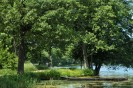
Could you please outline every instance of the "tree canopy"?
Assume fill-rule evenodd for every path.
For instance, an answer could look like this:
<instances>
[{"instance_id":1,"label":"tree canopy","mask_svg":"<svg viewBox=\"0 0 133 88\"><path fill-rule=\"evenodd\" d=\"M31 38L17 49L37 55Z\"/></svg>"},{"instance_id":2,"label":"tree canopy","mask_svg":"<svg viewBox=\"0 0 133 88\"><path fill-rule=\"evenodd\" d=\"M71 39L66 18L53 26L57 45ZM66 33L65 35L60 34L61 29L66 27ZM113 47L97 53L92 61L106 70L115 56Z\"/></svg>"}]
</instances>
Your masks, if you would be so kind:
<instances>
[{"instance_id":1,"label":"tree canopy","mask_svg":"<svg viewBox=\"0 0 133 88\"><path fill-rule=\"evenodd\" d=\"M85 68L92 68L92 65L95 65L96 76L99 74L100 67L104 64L121 64L127 66L132 66L132 64L125 64L128 62L132 61L132 23L133 25L132 18L132 9L129 0L71 0L3 0L0 4L0 53L1 53L0 57L0 61L4 60L6 57L6 61L9 62L14 61L11 63L16 64L16 58L18 58L18 74L24 73L24 62L29 58L33 60L41 60L42 56L48 58L52 67L52 62L58 62L53 59L60 60L56 58L62 58L66 50L68 50L70 55L67 56L71 56L77 60L78 58L83 62ZM43 56L44 51L47 52L48 56ZM0 67L4 66L2 61Z\"/></svg>"}]
</instances>

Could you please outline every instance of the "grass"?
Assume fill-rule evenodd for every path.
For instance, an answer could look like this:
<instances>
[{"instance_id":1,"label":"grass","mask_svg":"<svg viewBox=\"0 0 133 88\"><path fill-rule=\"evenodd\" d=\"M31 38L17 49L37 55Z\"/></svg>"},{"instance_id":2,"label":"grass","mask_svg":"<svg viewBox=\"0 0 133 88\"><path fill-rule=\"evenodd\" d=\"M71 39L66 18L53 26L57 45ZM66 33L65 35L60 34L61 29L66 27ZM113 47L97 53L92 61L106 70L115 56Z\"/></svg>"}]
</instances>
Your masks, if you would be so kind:
<instances>
[{"instance_id":1,"label":"grass","mask_svg":"<svg viewBox=\"0 0 133 88\"><path fill-rule=\"evenodd\" d=\"M0 88L33 88L34 85L36 85L37 79L30 74L27 73L29 72L36 71L37 70L35 66L31 63L30 62L26 62L25 65L25 74L23 75L17 75L17 71L16 70L6 69L1 69L0 72Z\"/></svg>"},{"instance_id":2,"label":"grass","mask_svg":"<svg viewBox=\"0 0 133 88\"><path fill-rule=\"evenodd\" d=\"M80 77L89 76L93 75L93 71L89 69L83 69L85 70L77 69L50 69L42 70L38 70L36 66L29 62L26 62L25 65L25 74L21 75L17 75L17 72L13 70L7 69L1 69L0 72L0 88L34 88L36 84L42 80L47 80L51 79L56 80L60 79L62 76L69 77Z\"/></svg>"},{"instance_id":3,"label":"grass","mask_svg":"<svg viewBox=\"0 0 133 88\"><path fill-rule=\"evenodd\" d=\"M30 73L28 74L30 74L34 77L38 78L40 81L40 79L43 80L55 79L56 80L60 79L62 77L77 77L92 76L93 75L93 71L89 69L82 70L78 69L73 69L75 70L69 69L50 69L46 70L42 70L41 72L39 71L38 73L38 71Z\"/></svg>"},{"instance_id":4,"label":"grass","mask_svg":"<svg viewBox=\"0 0 133 88\"><path fill-rule=\"evenodd\" d=\"M26 61L24 65L25 71L26 72L36 71L37 70L36 66L34 66L31 62L27 61L27 63Z\"/></svg>"},{"instance_id":5,"label":"grass","mask_svg":"<svg viewBox=\"0 0 133 88\"><path fill-rule=\"evenodd\" d=\"M82 69L75 69L69 68L71 69L48 69L46 68L45 70L41 70L41 73L38 69L38 67L40 68L40 66L34 66L36 65L34 65L30 62L26 62L25 65L25 72L30 72L37 71L33 74L36 74L37 77L37 74L39 78L44 79L58 79L62 76L73 77L77 77L88 76L92 76L93 75L93 71L89 69L85 69L81 70ZM41 68L45 68L43 67L41 66Z\"/></svg>"},{"instance_id":6,"label":"grass","mask_svg":"<svg viewBox=\"0 0 133 88\"><path fill-rule=\"evenodd\" d=\"M1 69L0 72L0 76L5 75L15 75L17 72L15 70L7 69Z\"/></svg>"},{"instance_id":7,"label":"grass","mask_svg":"<svg viewBox=\"0 0 133 88\"><path fill-rule=\"evenodd\" d=\"M0 79L0 88L33 88L34 85L36 85L36 81L38 81L36 79L29 77L31 76L23 75L4 75L6 76L1 76Z\"/></svg>"},{"instance_id":8,"label":"grass","mask_svg":"<svg viewBox=\"0 0 133 88\"><path fill-rule=\"evenodd\" d=\"M77 77L82 76L84 75L83 71L78 69L70 70L72 69L58 69L59 73L60 71L61 76L73 77Z\"/></svg>"},{"instance_id":9,"label":"grass","mask_svg":"<svg viewBox=\"0 0 133 88\"><path fill-rule=\"evenodd\" d=\"M93 75L93 71L89 69L83 69L85 70L77 69L58 69L57 72L58 70L61 74L61 76L73 77L77 77L88 76L92 76Z\"/></svg>"},{"instance_id":10,"label":"grass","mask_svg":"<svg viewBox=\"0 0 133 88\"><path fill-rule=\"evenodd\" d=\"M60 79L61 76L70 77L77 77L88 76L92 76L93 75L93 71L89 69L83 69L85 70L77 69L70 69L72 68L68 69L49 69L41 70L41 71L36 68L38 67L29 62L26 62L25 65L25 72L33 76L38 78L39 79L43 79L41 80L45 79L49 80L47 79Z\"/></svg>"},{"instance_id":11,"label":"grass","mask_svg":"<svg viewBox=\"0 0 133 88\"><path fill-rule=\"evenodd\" d=\"M24 64L25 72L28 72L37 71L36 65L35 67L31 62L27 62ZM6 69L0 69L0 75L13 75L17 74L17 71L16 70Z\"/></svg>"}]
</instances>

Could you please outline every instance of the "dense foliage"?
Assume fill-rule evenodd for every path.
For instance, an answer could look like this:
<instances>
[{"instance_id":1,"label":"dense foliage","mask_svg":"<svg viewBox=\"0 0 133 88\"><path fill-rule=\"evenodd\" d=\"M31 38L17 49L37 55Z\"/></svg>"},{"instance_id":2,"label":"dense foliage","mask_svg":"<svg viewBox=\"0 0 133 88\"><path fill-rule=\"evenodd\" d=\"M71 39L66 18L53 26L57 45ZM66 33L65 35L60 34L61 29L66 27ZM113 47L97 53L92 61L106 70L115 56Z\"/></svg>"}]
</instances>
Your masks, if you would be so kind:
<instances>
[{"instance_id":1,"label":"dense foliage","mask_svg":"<svg viewBox=\"0 0 133 88\"><path fill-rule=\"evenodd\" d=\"M18 58L18 74L24 73L24 64L26 60L30 60L34 63L38 63L40 65L46 64L50 67L57 65L61 65L65 63L71 63L74 61L70 59L80 60L82 67L82 62L85 69L86 68L92 68L93 65L95 65L95 75L98 75L102 64L110 64L114 65L115 64L119 65L119 64L127 66L132 66L132 63L129 63L133 60L132 55L133 46L132 45L133 41L132 40L132 27L133 27L131 6L129 0L70 0L3 0L0 4L0 54L0 68L12 68L12 69L16 68L17 61L16 58Z\"/></svg>"}]
</instances>

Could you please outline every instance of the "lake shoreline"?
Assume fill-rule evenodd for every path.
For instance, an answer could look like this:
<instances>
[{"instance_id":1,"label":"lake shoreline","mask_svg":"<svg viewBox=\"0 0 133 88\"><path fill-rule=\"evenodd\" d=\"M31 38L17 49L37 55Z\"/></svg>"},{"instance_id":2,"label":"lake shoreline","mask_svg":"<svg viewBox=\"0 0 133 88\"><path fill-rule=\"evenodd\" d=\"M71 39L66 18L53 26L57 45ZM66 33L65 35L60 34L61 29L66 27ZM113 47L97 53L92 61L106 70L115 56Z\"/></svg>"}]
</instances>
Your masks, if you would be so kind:
<instances>
[{"instance_id":1,"label":"lake shoreline","mask_svg":"<svg viewBox=\"0 0 133 88\"><path fill-rule=\"evenodd\" d=\"M127 78L122 78L124 77L120 78L107 78L103 77L105 78L101 77L61 77L62 80L66 80L75 81L127 81L129 79Z\"/></svg>"}]
</instances>

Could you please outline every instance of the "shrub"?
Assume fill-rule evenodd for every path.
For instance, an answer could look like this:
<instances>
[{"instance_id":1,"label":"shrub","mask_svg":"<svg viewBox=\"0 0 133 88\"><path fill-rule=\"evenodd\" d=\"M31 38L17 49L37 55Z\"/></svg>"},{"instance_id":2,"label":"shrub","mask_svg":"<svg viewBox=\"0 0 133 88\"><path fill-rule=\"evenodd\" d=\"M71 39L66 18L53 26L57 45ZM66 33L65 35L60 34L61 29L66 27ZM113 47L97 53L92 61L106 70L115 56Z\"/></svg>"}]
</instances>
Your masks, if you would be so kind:
<instances>
[{"instance_id":1,"label":"shrub","mask_svg":"<svg viewBox=\"0 0 133 88\"><path fill-rule=\"evenodd\" d=\"M38 79L43 80L49 80L50 78L47 74L49 73L46 71L44 72L39 72L35 74L38 74Z\"/></svg>"},{"instance_id":2,"label":"shrub","mask_svg":"<svg viewBox=\"0 0 133 88\"><path fill-rule=\"evenodd\" d=\"M57 71L53 69L51 70L47 70L40 72L31 72L25 73L26 76L30 76L31 78L35 78L39 80L43 80L56 79L60 79L60 75L61 77L60 72Z\"/></svg>"},{"instance_id":3,"label":"shrub","mask_svg":"<svg viewBox=\"0 0 133 88\"><path fill-rule=\"evenodd\" d=\"M78 77L83 75L83 74L82 70L77 69L73 70L67 69L59 69L59 71L61 75L61 76L74 77Z\"/></svg>"},{"instance_id":4,"label":"shrub","mask_svg":"<svg viewBox=\"0 0 133 88\"><path fill-rule=\"evenodd\" d=\"M50 79L59 79L61 75L60 72L59 72L56 70L53 69L51 70L47 73L47 77L48 75Z\"/></svg>"},{"instance_id":5,"label":"shrub","mask_svg":"<svg viewBox=\"0 0 133 88\"><path fill-rule=\"evenodd\" d=\"M8 69L1 69L0 71L0 75L12 75L18 73L14 70Z\"/></svg>"},{"instance_id":6,"label":"shrub","mask_svg":"<svg viewBox=\"0 0 133 88\"><path fill-rule=\"evenodd\" d=\"M48 67L44 65L36 65L36 67L39 71L40 70L48 69Z\"/></svg>"},{"instance_id":7,"label":"shrub","mask_svg":"<svg viewBox=\"0 0 133 88\"><path fill-rule=\"evenodd\" d=\"M29 62L26 62L24 66L25 68L25 72L27 72L36 71L37 69L32 63L28 61Z\"/></svg>"},{"instance_id":8,"label":"shrub","mask_svg":"<svg viewBox=\"0 0 133 88\"><path fill-rule=\"evenodd\" d=\"M94 74L93 70L89 69L84 69L83 72L84 76L92 76Z\"/></svg>"},{"instance_id":9,"label":"shrub","mask_svg":"<svg viewBox=\"0 0 133 88\"><path fill-rule=\"evenodd\" d=\"M34 78L35 79L39 79L39 74L34 72L28 72L24 74L25 77Z\"/></svg>"},{"instance_id":10,"label":"shrub","mask_svg":"<svg viewBox=\"0 0 133 88\"><path fill-rule=\"evenodd\" d=\"M5 49L0 49L1 54L0 55L0 69L12 69L13 70L17 68L17 64L18 60L17 56L13 53L9 52L8 49L3 50Z\"/></svg>"},{"instance_id":11,"label":"shrub","mask_svg":"<svg viewBox=\"0 0 133 88\"><path fill-rule=\"evenodd\" d=\"M51 69L53 70L46 70L42 72L41 72L27 73L32 75L33 78L33 76L37 78L39 80L44 80L55 79L59 79L61 75L60 72L59 72L56 70Z\"/></svg>"}]
</instances>

